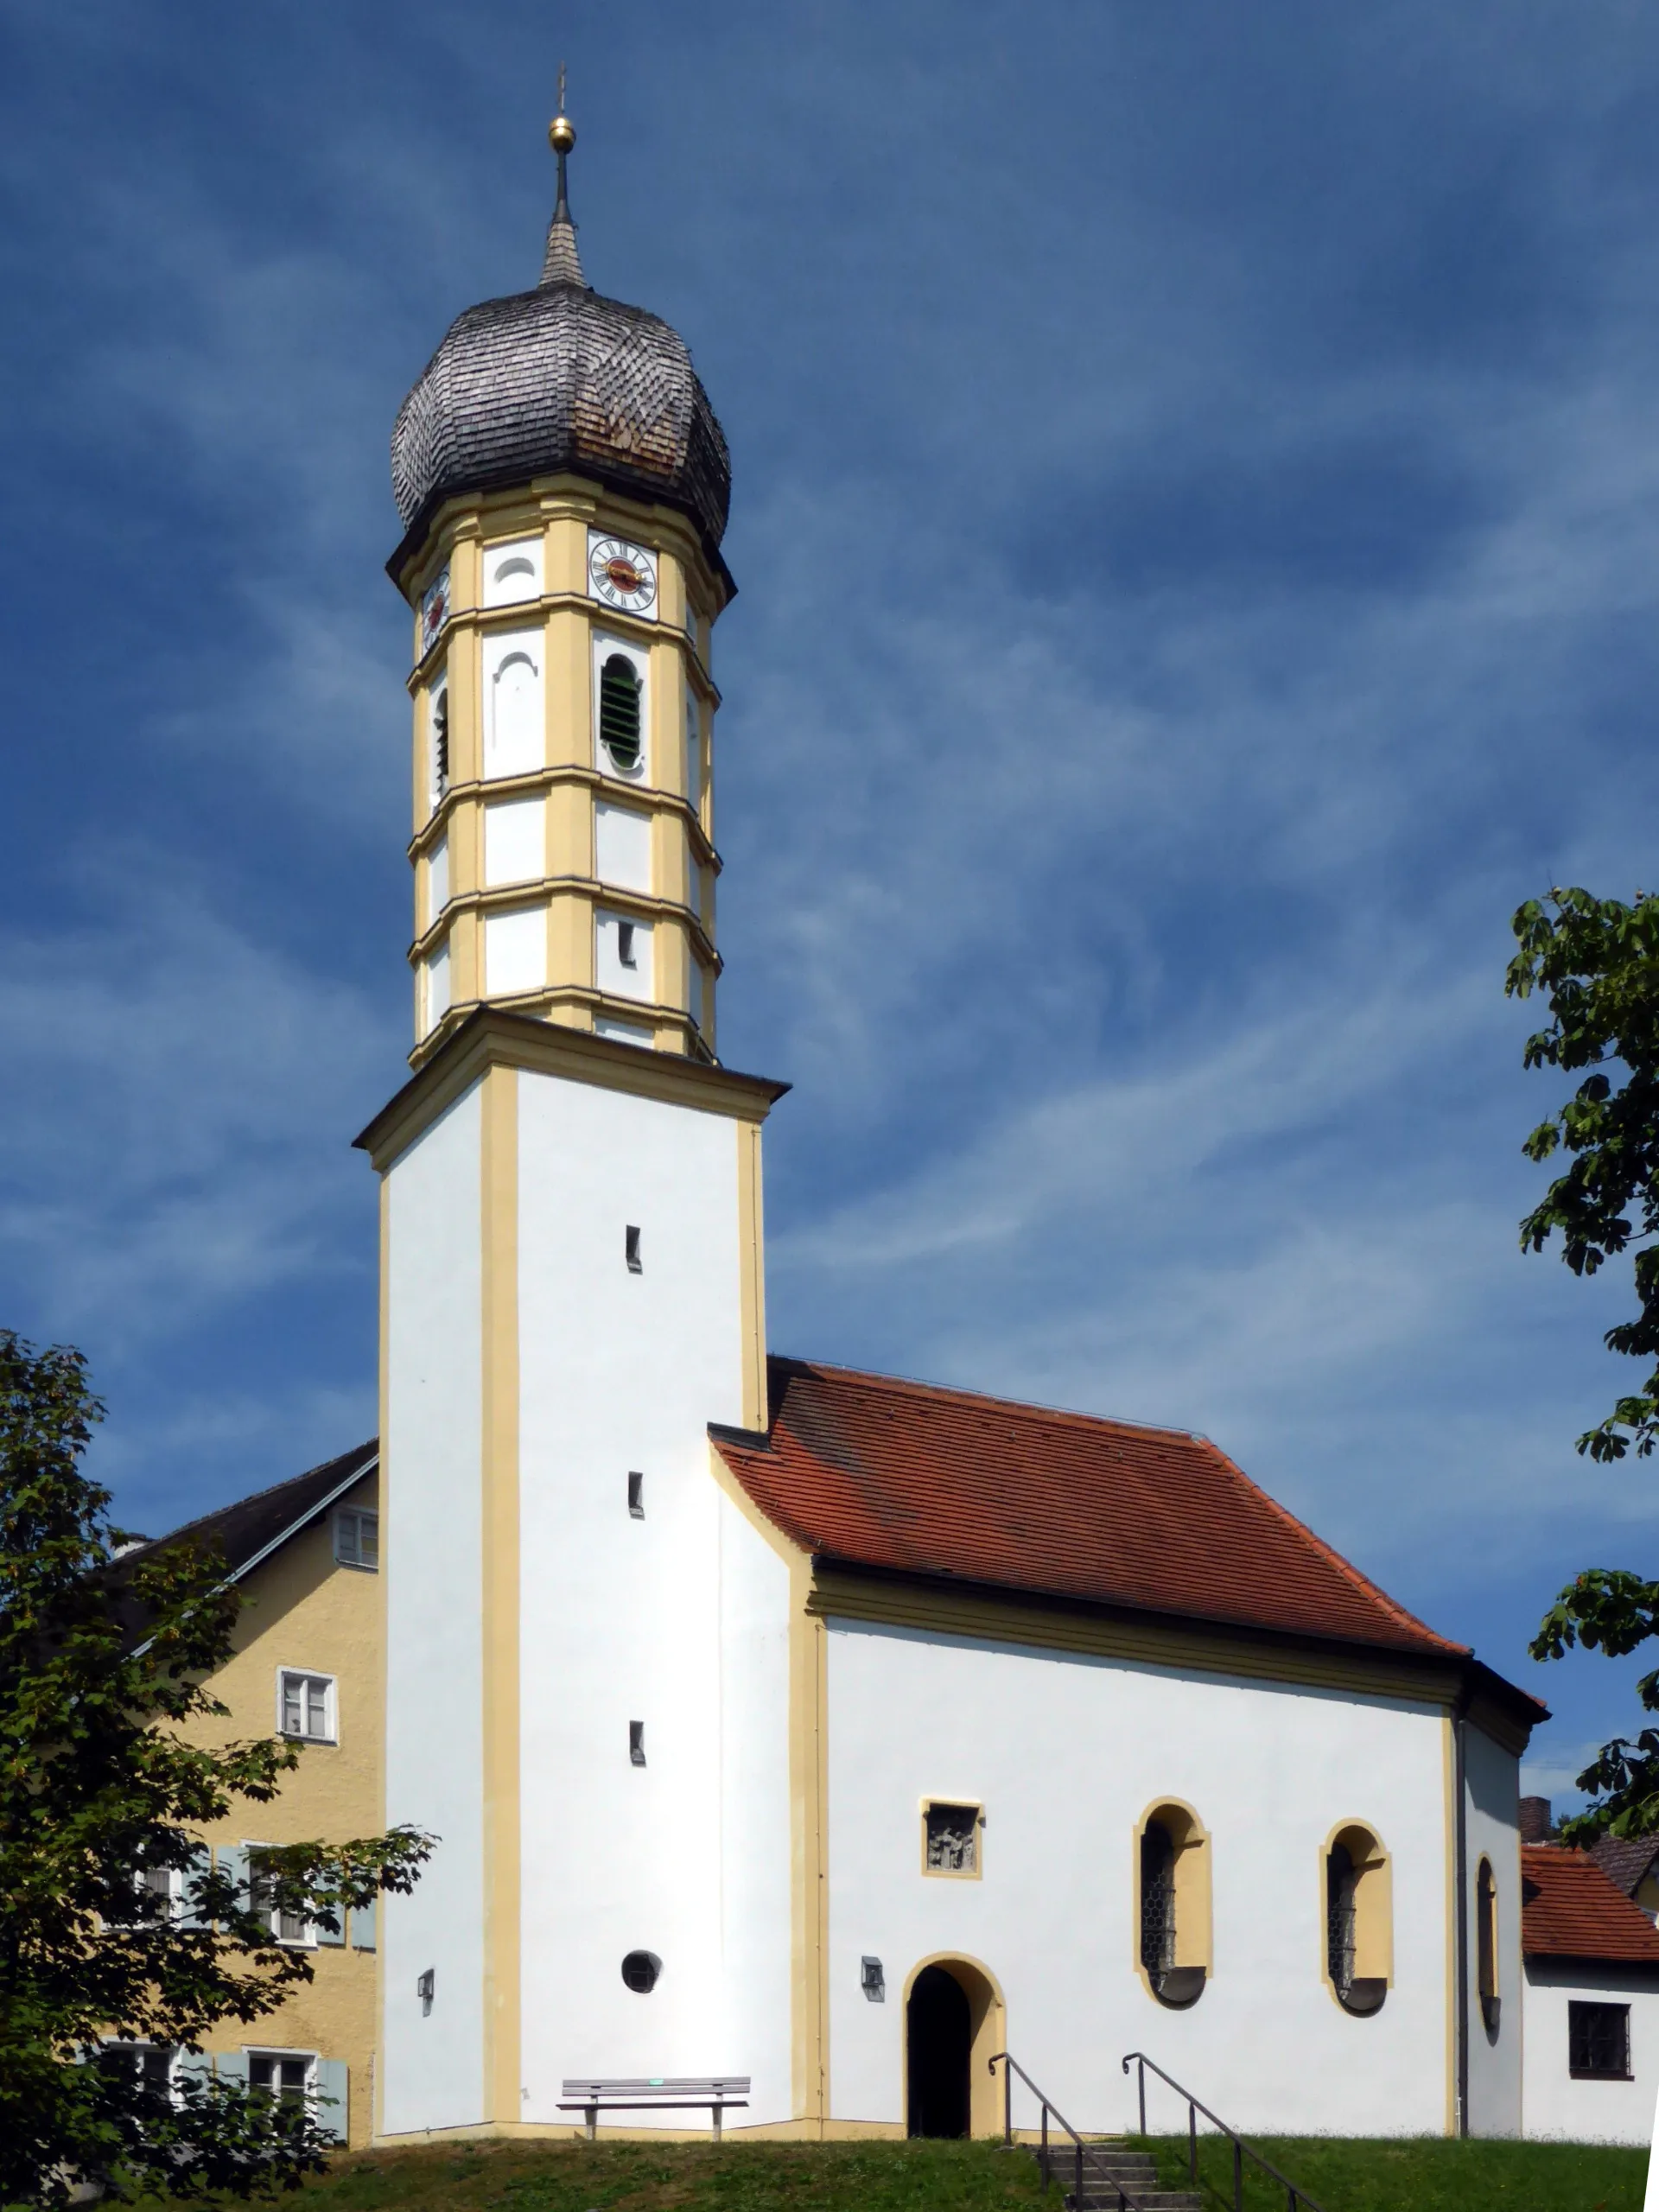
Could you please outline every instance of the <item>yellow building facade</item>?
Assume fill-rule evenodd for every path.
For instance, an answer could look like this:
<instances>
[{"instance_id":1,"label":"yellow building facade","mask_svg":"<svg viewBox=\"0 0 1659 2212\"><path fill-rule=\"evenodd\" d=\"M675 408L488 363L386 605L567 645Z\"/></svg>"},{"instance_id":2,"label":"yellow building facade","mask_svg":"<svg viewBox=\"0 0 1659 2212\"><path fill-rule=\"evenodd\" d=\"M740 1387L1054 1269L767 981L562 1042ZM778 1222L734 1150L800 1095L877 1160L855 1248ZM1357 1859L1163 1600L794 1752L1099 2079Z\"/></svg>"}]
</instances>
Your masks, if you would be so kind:
<instances>
[{"instance_id":1,"label":"yellow building facade","mask_svg":"<svg viewBox=\"0 0 1659 2212\"><path fill-rule=\"evenodd\" d=\"M215 1746L273 1734L299 1744L299 1763L270 1804L238 1802L226 1821L202 1834L219 1867L243 1878L257 1869L258 1848L320 1840L334 1842L378 1834L383 1824L384 1617L380 1582L378 1457L372 1444L176 1532L174 1537L218 1544L244 1601L231 1657L205 1684L227 1712L191 1724L192 1739ZM353 2147L369 2140L373 2105L378 1916L374 1911L348 1915L339 1936L284 1922L274 1932L308 1957L314 1974L274 2012L254 2023L222 2022L203 2044L219 2074L290 2095L304 2094Z\"/></svg>"}]
</instances>

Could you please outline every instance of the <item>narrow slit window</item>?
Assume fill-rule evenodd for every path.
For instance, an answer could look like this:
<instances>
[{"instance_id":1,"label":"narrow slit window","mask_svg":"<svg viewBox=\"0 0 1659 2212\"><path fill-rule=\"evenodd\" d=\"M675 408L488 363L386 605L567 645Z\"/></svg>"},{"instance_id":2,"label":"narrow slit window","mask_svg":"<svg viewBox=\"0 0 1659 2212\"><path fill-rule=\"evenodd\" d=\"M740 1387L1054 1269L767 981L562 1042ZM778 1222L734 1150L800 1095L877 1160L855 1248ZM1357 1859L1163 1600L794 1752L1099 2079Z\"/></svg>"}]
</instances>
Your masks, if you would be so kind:
<instances>
[{"instance_id":1,"label":"narrow slit window","mask_svg":"<svg viewBox=\"0 0 1659 2212\"><path fill-rule=\"evenodd\" d=\"M625 1258L627 1271L640 1274L643 1271L643 1262L641 1252L641 1233L639 1226L626 1225L625 1229Z\"/></svg>"},{"instance_id":2,"label":"narrow slit window","mask_svg":"<svg viewBox=\"0 0 1659 2212\"><path fill-rule=\"evenodd\" d=\"M620 966L635 969L638 965L636 949L636 925L632 922L620 921L617 931L618 957Z\"/></svg>"},{"instance_id":3,"label":"narrow slit window","mask_svg":"<svg viewBox=\"0 0 1659 2212\"><path fill-rule=\"evenodd\" d=\"M631 1516L639 1519L645 1518L644 1493L644 1474L639 1471L629 1471L627 1478L627 1498L628 1510Z\"/></svg>"},{"instance_id":4,"label":"narrow slit window","mask_svg":"<svg viewBox=\"0 0 1659 2212\"><path fill-rule=\"evenodd\" d=\"M614 766L623 774L632 774L639 766L641 755L641 687L639 677L632 661L623 653L612 653L605 661L601 671L599 719L601 739Z\"/></svg>"},{"instance_id":5,"label":"narrow slit window","mask_svg":"<svg viewBox=\"0 0 1659 2212\"><path fill-rule=\"evenodd\" d=\"M645 1744L645 1723L641 1720L630 1720L629 1725L629 1754L631 1764L643 1768L646 1764Z\"/></svg>"},{"instance_id":6,"label":"narrow slit window","mask_svg":"<svg viewBox=\"0 0 1659 2212\"><path fill-rule=\"evenodd\" d=\"M1477 1955L1478 1986L1484 2023L1489 2033L1496 2033L1499 2024L1500 2012L1497 1977L1497 1904L1495 1875L1490 1860L1483 1857L1479 1863L1476 1885Z\"/></svg>"},{"instance_id":7,"label":"narrow slit window","mask_svg":"<svg viewBox=\"0 0 1659 2212\"><path fill-rule=\"evenodd\" d=\"M441 798L448 789L450 772L449 698L447 686L433 694L431 712L435 787L437 796Z\"/></svg>"}]
</instances>

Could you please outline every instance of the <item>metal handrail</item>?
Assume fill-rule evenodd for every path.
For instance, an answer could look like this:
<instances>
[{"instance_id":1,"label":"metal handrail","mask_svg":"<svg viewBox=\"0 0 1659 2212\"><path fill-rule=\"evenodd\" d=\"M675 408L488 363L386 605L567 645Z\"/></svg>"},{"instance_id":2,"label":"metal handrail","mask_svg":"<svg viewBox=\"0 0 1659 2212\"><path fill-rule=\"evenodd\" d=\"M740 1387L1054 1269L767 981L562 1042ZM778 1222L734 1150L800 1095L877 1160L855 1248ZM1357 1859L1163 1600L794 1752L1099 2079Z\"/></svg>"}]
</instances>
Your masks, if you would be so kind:
<instances>
[{"instance_id":1,"label":"metal handrail","mask_svg":"<svg viewBox=\"0 0 1659 2212\"><path fill-rule=\"evenodd\" d=\"M1105 2173L1095 2162L1097 2156L1022 2068L1005 2050L990 2056L988 2068L994 2076L999 2063L1004 2069L1004 2105L1005 2143L1011 2145L1014 2140L1012 2116L1012 2079L1016 2073L1041 2105L1040 2160L1043 2188L1046 2192L1050 2180L1048 2157L1048 2123L1051 2113L1073 2143L1075 2166L1075 2212L1086 2212L1084 2199L1084 2160L1093 2167L1095 2177L1116 2192L1118 2212L1147 2212L1141 2201L1126 2188L1119 2177Z\"/></svg>"},{"instance_id":2,"label":"metal handrail","mask_svg":"<svg viewBox=\"0 0 1659 2212\"><path fill-rule=\"evenodd\" d=\"M1196 2119L1200 2112L1233 2145L1233 2212L1243 2212L1243 2165L1245 2156L1287 2190L1287 2212L1324 2212L1317 2202L1284 2175L1217 2115L1145 2054L1135 2050L1122 2057L1122 2070L1126 2075L1132 2064L1137 2064L1140 2132L1143 2139L1147 2136L1145 2073L1148 2067L1188 2103L1189 2168L1192 2180L1198 2185Z\"/></svg>"}]
</instances>

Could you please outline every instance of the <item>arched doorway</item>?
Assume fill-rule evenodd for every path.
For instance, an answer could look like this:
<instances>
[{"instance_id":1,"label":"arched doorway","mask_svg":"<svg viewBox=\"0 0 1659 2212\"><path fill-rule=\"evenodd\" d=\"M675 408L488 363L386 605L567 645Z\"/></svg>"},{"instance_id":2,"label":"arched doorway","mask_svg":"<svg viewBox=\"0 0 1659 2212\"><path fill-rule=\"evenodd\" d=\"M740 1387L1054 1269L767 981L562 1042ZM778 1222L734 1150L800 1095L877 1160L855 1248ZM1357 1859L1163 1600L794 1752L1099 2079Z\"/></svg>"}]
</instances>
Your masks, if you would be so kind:
<instances>
[{"instance_id":1,"label":"arched doorway","mask_svg":"<svg viewBox=\"0 0 1659 2212\"><path fill-rule=\"evenodd\" d=\"M906 2012L908 2069L908 2134L912 2137L962 2138L969 2133L969 2067L973 2037L969 2000L961 1982L944 1967L935 1964L921 1970L911 1988Z\"/></svg>"},{"instance_id":2,"label":"arched doorway","mask_svg":"<svg viewBox=\"0 0 1659 2212\"><path fill-rule=\"evenodd\" d=\"M989 2070L988 2060L1007 2047L1002 1992L989 1971L973 1960L958 1955L936 1955L913 1968L906 1992L906 2126L911 2136L958 2138L1001 2133L1002 2089Z\"/></svg>"}]
</instances>

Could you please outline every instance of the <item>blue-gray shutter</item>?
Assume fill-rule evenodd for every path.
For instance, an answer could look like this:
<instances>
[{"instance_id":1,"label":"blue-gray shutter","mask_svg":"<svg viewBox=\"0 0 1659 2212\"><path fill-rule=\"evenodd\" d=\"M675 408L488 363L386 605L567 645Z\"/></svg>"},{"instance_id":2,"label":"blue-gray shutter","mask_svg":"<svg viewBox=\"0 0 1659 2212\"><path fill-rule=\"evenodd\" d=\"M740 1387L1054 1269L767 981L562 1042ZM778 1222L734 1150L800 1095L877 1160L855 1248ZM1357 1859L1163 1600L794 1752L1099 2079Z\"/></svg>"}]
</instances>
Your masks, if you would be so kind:
<instances>
[{"instance_id":1,"label":"blue-gray shutter","mask_svg":"<svg viewBox=\"0 0 1659 2212\"><path fill-rule=\"evenodd\" d=\"M249 1851L241 1846L219 1847L218 1860L219 1870L232 1880L242 1893L242 1901L245 1902L249 1874Z\"/></svg>"},{"instance_id":2,"label":"blue-gray shutter","mask_svg":"<svg viewBox=\"0 0 1659 2212\"><path fill-rule=\"evenodd\" d=\"M348 2067L344 2060L321 2058L316 2063L317 2101L317 2121L320 2127L332 2132L339 2141L345 2142L348 2138Z\"/></svg>"},{"instance_id":3,"label":"blue-gray shutter","mask_svg":"<svg viewBox=\"0 0 1659 2212\"><path fill-rule=\"evenodd\" d=\"M191 1859L181 1876L180 1925L186 1929L197 1929L212 1924L194 1910L198 1882L212 1871L213 1855L207 1844L197 1844L193 1847Z\"/></svg>"},{"instance_id":4,"label":"blue-gray shutter","mask_svg":"<svg viewBox=\"0 0 1659 2212\"><path fill-rule=\"evenodd\" d=\"M376 1902L372 1900L366 1906L354 1910L352 1916L351 1929L353 1946L359 1951L374 1951L377 1947L376 1920Z\"/></svg>"},{"instance_id":5,"label":"blue-gray shutter","mask_svg":"<svg viewBox=\"0 0 1659 2212\"><path fill-rule=\"evenodd\" d=\"M239 2083L245 2088L249 2078L248 2059L245 2053L221 2053L214 2055L213 2061L214 2070L219 2079Z\"/></svg>"},{"instance_id":6,"label":"blue-gray shutter","mask_svg":"<svg viewBox=\"0 0 1659 2212\"><path fill-rule=\"evenodd\" d=\"M207 2053L181 2050L176 2055L174 2064L174 2080L180 2084L188 2079L211 2080L213 2071L213 2059Z\"/></svg>"},{"instance_id":7,"label":"blue-gray shutter","mask_svg":"<svg viewBox=\"0 0 1659 2212\"><path fill-rule=\"evenodd\" d=\"M339 1925L334 1932L330 1932L321 1920L312 1923L316 1941L319 1945L341 1948L346 1942L346 1910L343 1906L336 1909L334 1916Z\"/></svg>"}]
</instances>

